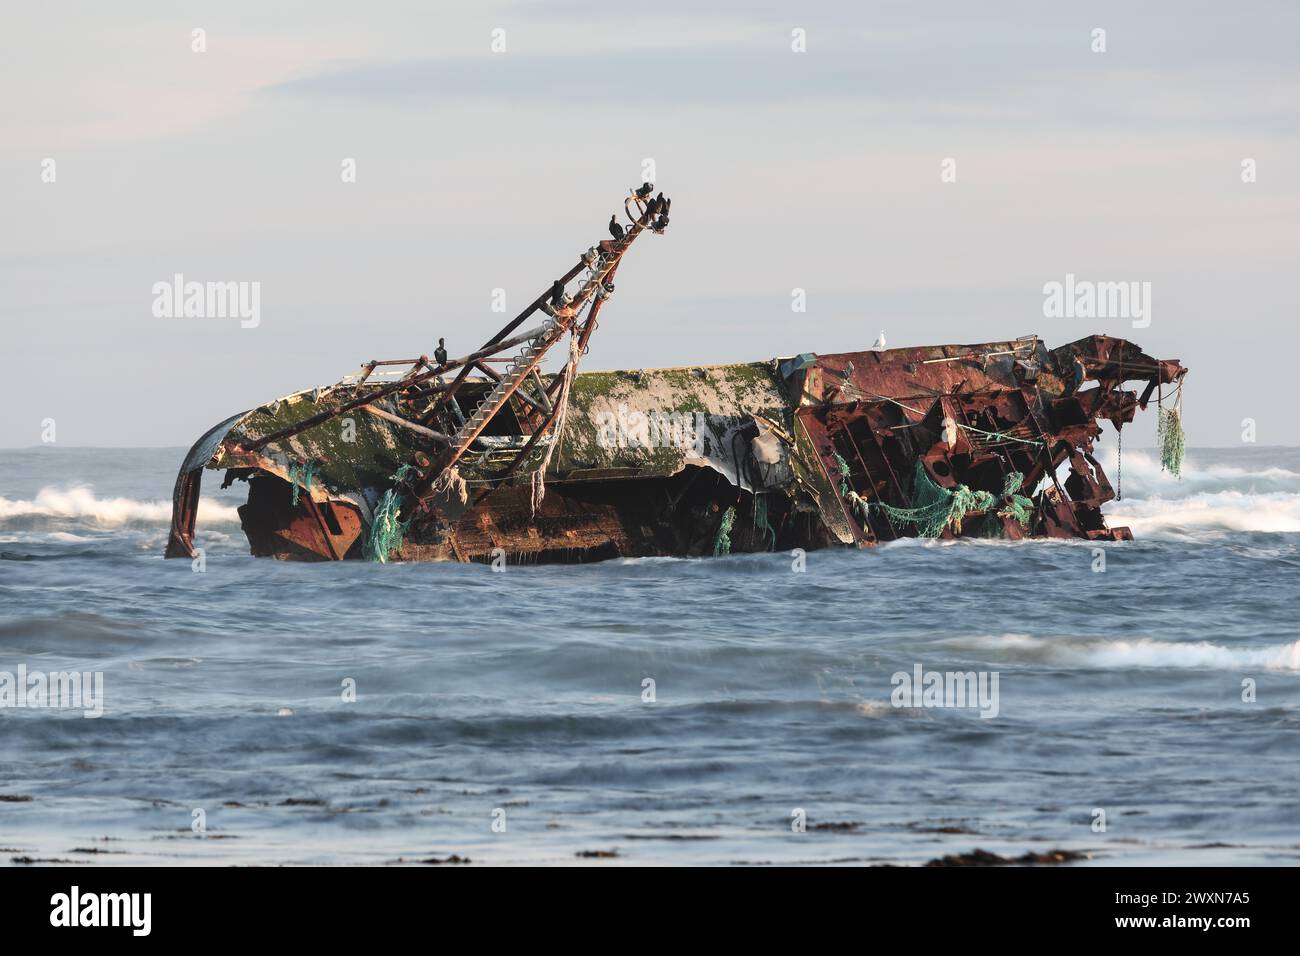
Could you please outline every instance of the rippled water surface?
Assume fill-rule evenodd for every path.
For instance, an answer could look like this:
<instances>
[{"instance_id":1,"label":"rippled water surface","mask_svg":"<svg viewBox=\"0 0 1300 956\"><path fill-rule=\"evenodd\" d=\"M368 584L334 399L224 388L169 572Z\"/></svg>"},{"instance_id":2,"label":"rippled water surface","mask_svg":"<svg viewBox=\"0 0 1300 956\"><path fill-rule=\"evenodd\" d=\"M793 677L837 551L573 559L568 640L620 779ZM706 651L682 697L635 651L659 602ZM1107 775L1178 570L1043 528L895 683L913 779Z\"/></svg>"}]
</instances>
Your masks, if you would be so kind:
<instances>
[{"instance_id":1,"label":"rippled water surface","mask_svg":"<svg viewBox=\"0 0 1300 956\"><path fill-rule=\"evenodd\" d=\"M577 854L615 850L614 862L918 862L979 847L1007 854L1058 847L1089 851L1097 862L1296 863L1300 858L1300 639L1300 449L1193 450L1182 482L1161 475L1149 454L1125 452L1123 501L1110 504L1111 525L1132 525L1139 541L1104 547L1105 571L1087 542L896 544L865 552L812 552L800 574L787 553L708 560L657 559L493 571L483 566L283 563L250 558L235 512L245 485L218 493L209 479L198 522L207 570L161 559L179 450L49 449L0 451L0 670L103 672L104 713L29 708L0 710L0 857L104 862L378 863L466 856L477 862L587 862ZM922 670L998 672L997 716L984 719L978 709L893 707L891 675ZM807 832L791 832L795 809L806 814Z\"/></svg>"}]
</instances>

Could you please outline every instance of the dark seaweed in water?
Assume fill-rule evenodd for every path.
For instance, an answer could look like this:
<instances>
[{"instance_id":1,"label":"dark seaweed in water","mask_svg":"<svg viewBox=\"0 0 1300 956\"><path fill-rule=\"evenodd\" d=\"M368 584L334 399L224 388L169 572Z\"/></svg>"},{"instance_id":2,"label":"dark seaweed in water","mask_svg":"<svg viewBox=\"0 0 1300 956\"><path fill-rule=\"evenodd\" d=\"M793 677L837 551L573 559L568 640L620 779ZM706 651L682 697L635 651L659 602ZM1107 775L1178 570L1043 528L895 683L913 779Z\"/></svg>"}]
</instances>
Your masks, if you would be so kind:
<instances>
[{"instance_id":1,"label":"dark seaweed in water","mask_svg":"<svg viewBox=\"0 0 1300 956\"><path fill-rule=\"evenodd\" d=\"M1092 859L1089 853L1067 850L1053 850L1046 852L1027 852L1015 857L1002 856L979 848L968 853L950 855L928 861L925 865L929 867L971 867L1019 865L1051 865Z\"/></svg>"}]
</instances>

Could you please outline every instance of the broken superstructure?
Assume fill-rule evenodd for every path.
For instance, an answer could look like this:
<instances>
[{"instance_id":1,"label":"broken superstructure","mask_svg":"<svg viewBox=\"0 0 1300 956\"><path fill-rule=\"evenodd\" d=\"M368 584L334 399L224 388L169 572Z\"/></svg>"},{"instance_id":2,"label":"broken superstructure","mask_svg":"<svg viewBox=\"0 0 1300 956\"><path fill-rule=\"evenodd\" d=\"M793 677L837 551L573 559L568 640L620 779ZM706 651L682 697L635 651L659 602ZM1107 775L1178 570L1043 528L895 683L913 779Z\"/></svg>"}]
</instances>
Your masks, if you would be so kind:
<instances>
[{"instance_id":1,"label":"broken superstructure","mask_svg":"<svg viewBox=\"0 0 1300 956\"><path fill-rule=\"evenodd\" d=\"M1067 537L1114 541L1130 537L1127 528L1108 528L1101 507L1116 494L1093 454L1103 418L1119 430L1154 398L1162 404L1162 427L1176 428L1184 369L1177 360L1152 358L1128 341L1098 334L1051 350L1036 335L996 342L798 356L750 363L612 372L577 372L624 253L644 231L664 232L670 201L642 186L626 198L627 227L610 222L611 237L586 250L576 265L479 349L465 356L372 361L335 385L299 392L228 419L205 434L191 449L178 474L167 556L192 556L202 471L225 470L225 483L248 481L249 497L240 514L253 554L287 559L578 562L621 556L685 556L875 544L903 537ZM539 370L544 355L567 338L563 367L551 375ZM518 330L537 314L538 326Z\"/></svg>"}]
</instances>

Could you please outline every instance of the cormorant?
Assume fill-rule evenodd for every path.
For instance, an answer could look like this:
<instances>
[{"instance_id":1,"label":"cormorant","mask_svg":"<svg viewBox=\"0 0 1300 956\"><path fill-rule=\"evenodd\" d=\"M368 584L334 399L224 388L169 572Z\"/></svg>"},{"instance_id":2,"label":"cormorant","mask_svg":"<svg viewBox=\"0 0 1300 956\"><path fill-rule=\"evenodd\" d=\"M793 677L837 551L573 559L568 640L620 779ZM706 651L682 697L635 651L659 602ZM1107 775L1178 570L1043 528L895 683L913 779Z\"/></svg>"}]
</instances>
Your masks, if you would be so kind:
<instances>
[{"instance_id":1,"label":"cormorant","mask_svg":"<svg viewBox=\"0 0 1300 956\"><path fill-rule=\"evenodd\" d=\"M564 297L564 285L561 280L557 279L552 283L550 300L551 306L557 309L563 307Z\"/></svg>"},{"instance_id":2,"label":"cormorant","mask_svg":"<svg viewBox=\"0 0 1300 956\"><path fill-rule=\"evenodd\" d=\"M616 221L616 215L611 215L608 227L610 233L614 240L621 240L624 236L625 232L622 226Z\"/></svg>"},{"instance_id":3,"label":"cormorant","mask_svg":"<svg viewBox=\"0 0 1300 956\"><path fill-rule=\"evenodd\" d=\"M644 200L650 193L653 189L653 183L649 182L644 182L635 192L637 198Z\"/></svg>"},{"instance_id":4,"label":"cormorant","mask_svg":"<svg viewBox=\"0 0 1300 956\"><path fill-rule=\"evenodd\" d=\"M439 338L437 347L434 352L434 356L435 360L439 366L445 365L448 359L448 355L445 346L445 342L443 338Z\"/></svg>"}]
</instances>

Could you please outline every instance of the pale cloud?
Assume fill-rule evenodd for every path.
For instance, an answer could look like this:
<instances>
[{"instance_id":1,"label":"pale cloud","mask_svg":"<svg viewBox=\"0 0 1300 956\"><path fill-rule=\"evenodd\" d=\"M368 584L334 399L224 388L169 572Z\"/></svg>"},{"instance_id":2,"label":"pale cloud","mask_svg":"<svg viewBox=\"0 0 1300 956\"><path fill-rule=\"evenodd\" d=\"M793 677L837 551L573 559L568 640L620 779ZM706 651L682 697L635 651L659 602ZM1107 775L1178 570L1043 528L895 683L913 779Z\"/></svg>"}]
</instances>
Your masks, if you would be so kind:
<instances>
[{"instance_id":1,"label":"pale cloud","mask_svg":"<svg viewBox=\"0 0 1300 956\"><path fill-rule=\"evenodd\" d=\"M21 139L11 144L53 149L104 144L130 144L186 134L247 111L259 88L287 80L304 70L372 52L341 37L283 36L211 30L206 53L192 53L190 29L177 24L101 29L89 35L63 33L53 41L54 55L30 65L31 87L10 93L6 107L21 110L14 131ZM56 81L59 73L80 71L85 81L70 85Z\"/></svg>"}]
</instances>

